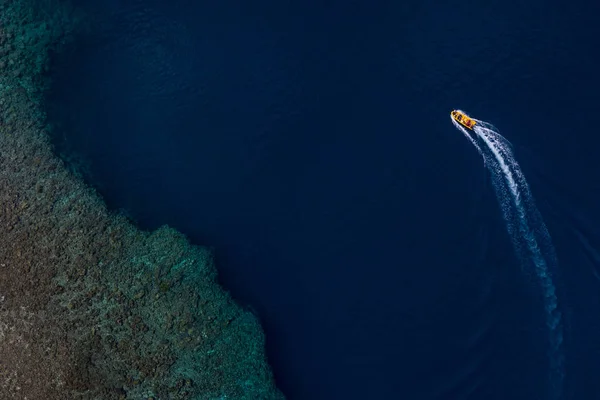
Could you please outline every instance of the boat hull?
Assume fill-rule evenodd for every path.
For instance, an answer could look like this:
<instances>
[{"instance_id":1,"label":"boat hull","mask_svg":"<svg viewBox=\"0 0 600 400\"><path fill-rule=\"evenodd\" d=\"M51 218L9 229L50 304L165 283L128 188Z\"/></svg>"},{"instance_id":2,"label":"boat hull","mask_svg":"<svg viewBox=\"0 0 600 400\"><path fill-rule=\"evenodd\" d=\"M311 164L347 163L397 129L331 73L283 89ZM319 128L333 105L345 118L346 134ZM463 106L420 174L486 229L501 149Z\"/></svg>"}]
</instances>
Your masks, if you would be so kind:
<instances>
[{"instance_id":1,"label":"boat hull","mask_svg":"<svg viewBox=\"0 0 600 400\"><path fill-rule=\"evenodd\" d=\"M457 110L453 110L451 113L451 117L457 122L461 125L470 130L473 130L473 128L476 124L476 121L466 115L466 114L462 112Z\"/></svg>"}]
</instances>

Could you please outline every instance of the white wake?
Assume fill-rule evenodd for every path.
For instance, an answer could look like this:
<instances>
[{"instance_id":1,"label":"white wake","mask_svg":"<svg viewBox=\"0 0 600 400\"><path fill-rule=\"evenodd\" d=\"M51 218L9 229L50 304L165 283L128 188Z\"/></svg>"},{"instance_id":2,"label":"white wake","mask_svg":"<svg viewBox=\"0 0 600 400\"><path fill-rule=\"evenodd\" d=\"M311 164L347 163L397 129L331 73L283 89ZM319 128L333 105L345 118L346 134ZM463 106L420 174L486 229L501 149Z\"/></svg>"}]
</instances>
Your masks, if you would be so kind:
<instances>
[{"instance_id":1,"label":"white wake","mask_svg":"<svg viewBox=\"0 0 600 400\"><path fill-rule=\"evenodd\" d=\"M529 269L527 265L533 265L535 274L543 292L546 324L549 331L550 382L552 399L561 398L564 376L563 336L562 315L558 308L558 301L550 267L556 268L556 257L548 231L535 204L524 176L512 153L511 145L491 124L474 119L477 123L473 130L473 136L461 125L452 119L453 124L465 135L483 157L486 166L492 175L495 191L514 247L523 267ZM531 272L525 269L526 274Z\"/></svg>"}]
</instances>

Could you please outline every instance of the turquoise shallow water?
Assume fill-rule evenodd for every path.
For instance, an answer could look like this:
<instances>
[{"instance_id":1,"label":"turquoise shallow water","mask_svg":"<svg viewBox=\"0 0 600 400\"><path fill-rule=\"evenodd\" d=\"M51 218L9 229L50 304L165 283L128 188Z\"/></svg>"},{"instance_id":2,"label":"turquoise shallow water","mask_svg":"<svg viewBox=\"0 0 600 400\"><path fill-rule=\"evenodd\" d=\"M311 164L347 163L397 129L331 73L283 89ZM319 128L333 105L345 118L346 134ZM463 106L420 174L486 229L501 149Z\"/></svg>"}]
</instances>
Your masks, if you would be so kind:
<instances>
[{"instance_id":1,"label":"turquoise shallow water","mask_svg":"<svg viewBox=\"0 0 600 400\"><path fill-rule=\"evenodd\" d=\"M557 248L564 305L571 315L566 328L566 397L593 398L600 388L589 372L599 368L596 312L600 303L596 230L599 164L595 156L595 94L600 86L594 54L600 33L593 23L594 5L583 2L568 9L547 3L432 6L388 3L272 3L203 5L188 1L110 2L95 4L81 0L80 5L96 16L97 25L54 63L49 115L58 125L58 148L82 155L88 178L114 208L123 207L147 229L167 223L186 233L196 243L215 246L222 284L259 313L267 334L269 355L279 386L289 398L457 398L535 398L544 393L547 367L543 313L537 288L530 277L523 275L511 247L487 172L475 150L449 122L449 111L457 107L494 124L511 141Z\"/></svg>"}]
</instances>

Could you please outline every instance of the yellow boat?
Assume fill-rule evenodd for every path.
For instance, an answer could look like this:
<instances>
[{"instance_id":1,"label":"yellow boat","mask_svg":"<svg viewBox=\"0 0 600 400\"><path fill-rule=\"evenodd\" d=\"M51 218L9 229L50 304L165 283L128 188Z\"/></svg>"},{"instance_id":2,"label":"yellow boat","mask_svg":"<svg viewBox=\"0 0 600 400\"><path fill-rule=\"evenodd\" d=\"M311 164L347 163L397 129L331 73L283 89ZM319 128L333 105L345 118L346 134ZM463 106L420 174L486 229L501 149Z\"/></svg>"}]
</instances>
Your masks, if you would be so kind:
<instances>
[{"instance_id":1,"label":"yellow boat","mask_svg":"<svg viewBox=\"0 0 600 400\"><path fill-rule=\"evenodd\" d=\"M451 113L452 118L460 124L469 129L472 130L476 123L475 121L462 112L457 110L453 110Z\"/></svg>"}]
</instances>

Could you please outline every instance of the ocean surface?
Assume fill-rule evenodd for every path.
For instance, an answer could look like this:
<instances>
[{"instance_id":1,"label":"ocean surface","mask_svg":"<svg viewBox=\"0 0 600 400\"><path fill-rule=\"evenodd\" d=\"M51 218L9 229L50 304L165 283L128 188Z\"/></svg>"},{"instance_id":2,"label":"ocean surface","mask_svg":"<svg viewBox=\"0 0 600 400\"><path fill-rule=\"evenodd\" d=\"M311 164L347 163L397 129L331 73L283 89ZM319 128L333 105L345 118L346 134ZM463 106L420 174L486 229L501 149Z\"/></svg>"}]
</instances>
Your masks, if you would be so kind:
<instances>
[{"instance_id":1,"label":"ocean surface","mask_svg":"<svg viewBox=\"0 0 600 400\"><path fill-rule=\"evenodd\" d=\"M532 270L522 267L512 246L489 173L476 150L451 123L449 112L457 108L495 125L511 144L557 250L558 268L554 283L564 324L564 399L600 399L600 160L598 154L600 7L597 2L503 2L282 1L78 0L74 2L93 18L88 30L53 61L48 106L57 151L73 162L113 209L122 209L147 230L167 223L185 233L193 243L214 247L221 281L238 302L256 311L266 332L268 356L279 387L289 399L550 399L554 395L548 381L548 330L544 322L543 294Z\"/></svg>"}]
</instances>

